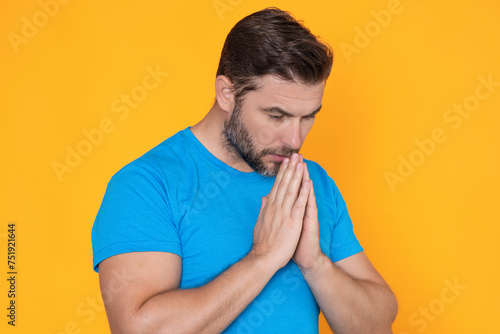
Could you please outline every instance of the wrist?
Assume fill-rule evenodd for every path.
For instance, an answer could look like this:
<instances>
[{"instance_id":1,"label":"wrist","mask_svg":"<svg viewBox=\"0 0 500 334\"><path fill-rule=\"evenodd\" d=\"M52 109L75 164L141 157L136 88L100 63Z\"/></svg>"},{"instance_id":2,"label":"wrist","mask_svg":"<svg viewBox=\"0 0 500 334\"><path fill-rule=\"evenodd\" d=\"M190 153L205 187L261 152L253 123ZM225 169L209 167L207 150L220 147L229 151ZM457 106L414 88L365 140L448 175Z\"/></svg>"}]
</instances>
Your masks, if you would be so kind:
<instances>
[{"instance_id":1,"label":"wrist","mask_svg":"<svg viewBox=\"0 0 500 334\"><path fill-rule=\"evenodd\" d=\"M271 255L273 254L260 252L254 249L252 249L245 258L254 266L256 267L258 272L269 273L272 277L277 270L281 268L276 262L276 257Z\"/></svg>"},{"instance_id":2,"label":"wrist","mask_svg":"<svg viewBox=\"0 0 500 334\"><path fill-rule=\"evenodd\" d=\"M298 265L299 268L304 276L304 277L314 275L322 271L327 265L331 263L331 261L322 251L315 260L310 262L305 266Z\"/></svg>"}]
</instances>

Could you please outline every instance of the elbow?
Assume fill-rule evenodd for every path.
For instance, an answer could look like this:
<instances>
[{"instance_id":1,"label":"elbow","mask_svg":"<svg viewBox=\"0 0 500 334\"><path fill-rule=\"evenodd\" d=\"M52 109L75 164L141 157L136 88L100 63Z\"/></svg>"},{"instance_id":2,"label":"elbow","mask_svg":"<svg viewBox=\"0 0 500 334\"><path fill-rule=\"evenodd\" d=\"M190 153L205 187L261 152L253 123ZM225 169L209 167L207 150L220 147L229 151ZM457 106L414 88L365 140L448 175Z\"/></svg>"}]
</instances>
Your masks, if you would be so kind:
<instances>
[{"instance_id":1,"label":"elbow","mask_svg":"<svg viewBox=\"0 0 500 334\"><path fill-rule=\"evenodd\" d=\"M390 324L392 327L392 325L396 318L398 311L398 303L395 294L391 291L389 298L389 307L388 305L389 312L388 310L389 316Z\"/></svg>"},{"instance_id":2,"label":"elbow","mask_svg":"<svg viewBox=\"0 0 500 334\"><path fill-rule=\"evenodd\" d=\"M380 329L375 333L386 334L392 334L392 326L396 318L398 311L398 303L396 298L393 292L389 290L389 293L387 294L387 298L384 309L384 316L379 319L381 319L380 324Z\"/></svg>"},{"instance_id":3,"label":"elbow","mask_svg":"<svg viewBox=\"0 0 500 334\"><path fill-rule=\"evenodd\" d=\"M141 312L140 309L135 310L129 309L121 309L121 310L107 313L108 322L111 334L130 334L163 333L174 333L174 331L164 324L154 320L152 316L145 312Z\"/></svg>"},{"instance_id":4,"label":"elbow","mask_svg":"<svg viewBox=\"0 0 500 334\"><path fill-rule=\"evenodd\" d=\"M171 333L178 333L168 326L164 324L160 326L158 323L154 324L150 322L143 318L131 316L127 316L129 317L125 317L119 321L113 321L108 318L109 325L111 334L139 334L160 333L164 334Z\"/></svg>"},{"instance_id":5,"label":"elbow","mask_svg":"<svg viewBox=\"0 0 500 334\"><path fill-rule=\"evenodd\" d=\"M377 303L381 307L375 306L377 309L377 311L372 313L370 329L370 333L383 334L392 334L392 326L396 318L398 311L398 303L396 298L393 292L387 287L384 297L379 296L379 302Z\"/></svg>"}]
</instances>

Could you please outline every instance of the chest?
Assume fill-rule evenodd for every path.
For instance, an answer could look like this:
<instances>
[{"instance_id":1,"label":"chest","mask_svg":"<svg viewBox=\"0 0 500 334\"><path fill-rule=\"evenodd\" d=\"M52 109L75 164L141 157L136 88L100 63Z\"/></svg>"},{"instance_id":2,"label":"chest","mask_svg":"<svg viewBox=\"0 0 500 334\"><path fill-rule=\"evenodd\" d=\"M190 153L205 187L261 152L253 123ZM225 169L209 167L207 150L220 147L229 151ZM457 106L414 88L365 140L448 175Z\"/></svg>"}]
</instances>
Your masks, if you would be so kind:
<instances>
[{"instance_id":1,"label":"chest","mask_svg":"<svg viewBox=\"0 0 500 334\"><path fill-rule=\"evenodd\" d=\"M253 232L261 206L261 198L269 193L273 185L272 179L263 182L245 183L218 175L207 175L207 177L198 179L194 182L190 182L190 186L179 191L176 197L179 201L176 206L176 219L178 223L178 231L182 252L183 266L181 284L181 288L187 288L202 285L211 280L247 254L251 249L253 242ZM319 215L320 239L321 248L326 255L330 255L331 234L333 223L332 211L329 206L330 200L319 195L317 202Z\"/></svg>"}]
</instances>

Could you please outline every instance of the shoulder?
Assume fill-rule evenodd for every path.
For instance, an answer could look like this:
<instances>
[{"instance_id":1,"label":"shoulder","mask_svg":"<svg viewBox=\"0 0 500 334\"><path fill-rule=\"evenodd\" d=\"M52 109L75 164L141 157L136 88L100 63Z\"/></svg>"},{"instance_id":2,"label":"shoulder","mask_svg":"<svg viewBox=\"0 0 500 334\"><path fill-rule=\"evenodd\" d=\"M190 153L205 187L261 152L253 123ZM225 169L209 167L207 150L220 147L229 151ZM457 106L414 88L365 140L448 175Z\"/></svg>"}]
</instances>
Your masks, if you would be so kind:
<instances>
[{"instance_id":1,"label":"shoulder","mask_svg":"<svg viewBox=\"0 0 500 334\"><path fill-rule=\"evenodd\" d=\"M307 166L310 176L320 177L325 178L329 177L329 176L325 169L318 163L312 160L304 159L303 160L307 165Z\"/></svg>"},{"instance_id":2,"label":"shoulder","mask_svg":"<svg viewBox=\"0 0 500 334\"><path fill-rule=\"evenodd\" d=\"M317 188L324 188L322 189L338 192L338 189L333 179L323 167L318 163L314 161L310 160L304 159L304 162L306 162L310 177L313 182L315 190L315 192Z\"/></svg>"},{"instance_id":3,"label":"shoulder","mask_svg":"<svg viewBox=\"0 0 500 334\"><path fill-rule=\"evenodd\" d=\"M316 197L318 201L325 201L336 208L336 212L342 211L346 211L346 205L342 195L334 180L322 166L317 163L313 161L304 159L307 164L308 170L309 170L310 178L313 182L314 192Z\"/></svg>"},{"instance_id":4,"label":"shoulder","mask_svg":"<svg viewBox=\"0 0 500 334\"><path fill-rule=\"evenodd\" d=\"M140 181L148 180L163 184L168 180L171 182L176 180L180 182L184 177L189 165L189 144L184 137L184 130L182 130L162 142L139 157L130 162L117 171L110 180L110 184L120 182Z\"/></svg>"}]
</instances>

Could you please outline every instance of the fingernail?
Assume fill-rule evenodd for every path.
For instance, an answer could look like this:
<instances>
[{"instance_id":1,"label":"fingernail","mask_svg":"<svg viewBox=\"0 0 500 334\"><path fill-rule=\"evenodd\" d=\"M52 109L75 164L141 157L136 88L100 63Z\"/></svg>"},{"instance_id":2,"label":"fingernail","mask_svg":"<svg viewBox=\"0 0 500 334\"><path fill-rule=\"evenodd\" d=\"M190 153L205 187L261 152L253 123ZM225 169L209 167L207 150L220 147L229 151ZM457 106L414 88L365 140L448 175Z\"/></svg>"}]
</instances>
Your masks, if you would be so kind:
<instances>
[{"instance_id":1,"label":"fingernail","mask_svg":"<svg viewBox=\"0 0 500 334\"><path fill-rule=\"evenodd\" d=\"M292 159L293 161L297 161L298 159L298 155L295 153L292 154Z\"/></svg>"},{"instance_id":2,"label":"fingernail","mask_svg":"<svg viewBox=\"0 0 500 334\"><path fill-rule=\"evenodd\" d=\"M283 163L283 165L287 166L289 162L289 159L287 158L285 158L282 163Z\"/></svg>"}]
</instances>

